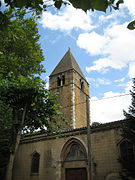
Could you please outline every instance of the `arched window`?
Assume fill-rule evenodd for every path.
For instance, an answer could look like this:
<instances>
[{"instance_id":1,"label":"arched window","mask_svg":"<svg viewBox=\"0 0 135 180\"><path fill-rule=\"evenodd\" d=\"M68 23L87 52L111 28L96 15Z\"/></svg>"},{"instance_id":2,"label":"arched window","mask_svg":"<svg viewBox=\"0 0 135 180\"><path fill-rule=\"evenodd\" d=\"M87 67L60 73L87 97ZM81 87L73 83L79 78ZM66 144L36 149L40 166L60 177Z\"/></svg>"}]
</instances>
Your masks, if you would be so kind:
<instances>
[{"instance_id":1,"label":"arched window","mask_svg":"<svg viewBox=\"0 0 135 180\"><path fill-rule=\"evenodd\" d=\"M63 147L61 155L61 159L63 162L70 161L81 161L79 160L83 161L81 160L86 161L87 159L87 153L85 148L83 144L78 140L74 138L72 138L68 141L66 142L68 143L65 143L64 147Z\"/></svg>"},{"instance_id":2,"label":"arched window","mask_svg":"<svg viewBox=\"0 0 135 180\"><path fill-rule=\"evenodd\" d=\"M32 162L31 173L39 173L39 168L40 154L36 152L32 155Z\"/></svg>"},{"instance_id":3,"label":"arched window","mask_svg":"<svg viewBox=\"0 0 135 180\"><path fill-rule=\"evenodd\" d=\"M57 86L61 86L65 85L65 75L64 75L57 77Z\"/></svg>"},{"instance_id":4,"label":"arched window","mask_svg":"<svg viewBox=\"0 0 135 180\"><path fill-rule=\"evenodd\" d=\"M65 160L70 160L68 161L73 160L80 160L84 159L82 160L86 159L85 155L81 148L77 143L73 143L70 148L70 149L68 153Z\"/></svg>"},{"instance_id":5,"label":"arched window","mask_svg":"<svg viewBox=\"0 0 135 180\"><path fill-rule=\"evenodd\" d=\"M134 158L133 148L133 144L128 141L124 141L120 144L120 148L121 158L125 161L132 161Z\"/></svg>"}]
</instances>

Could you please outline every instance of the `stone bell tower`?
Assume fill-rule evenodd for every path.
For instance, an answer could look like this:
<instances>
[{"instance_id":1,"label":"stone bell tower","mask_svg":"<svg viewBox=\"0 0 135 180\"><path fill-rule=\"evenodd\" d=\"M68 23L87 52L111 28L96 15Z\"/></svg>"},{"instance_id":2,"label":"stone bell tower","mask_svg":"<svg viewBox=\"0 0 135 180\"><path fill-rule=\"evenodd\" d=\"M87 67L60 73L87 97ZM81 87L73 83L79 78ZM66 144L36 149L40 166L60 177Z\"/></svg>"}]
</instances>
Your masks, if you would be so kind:
<instances>
[{"instance_id":1,"label":"stone bell tower","mask_svg":"<svg viewBox=\"0 0 135 180\"><path fill-rule=\"evenodd\" d=\"M54 93L57 92L59 93L58 103L62 106L61 111L63 113L70 125L70 128L78 128L85 127L87 123L86 114L86 96L89 96L89 85L81 70L69 49L66 53L62 59L55 68L49 77L49 86L50 92Z\"/></svg>"}]
</instances>

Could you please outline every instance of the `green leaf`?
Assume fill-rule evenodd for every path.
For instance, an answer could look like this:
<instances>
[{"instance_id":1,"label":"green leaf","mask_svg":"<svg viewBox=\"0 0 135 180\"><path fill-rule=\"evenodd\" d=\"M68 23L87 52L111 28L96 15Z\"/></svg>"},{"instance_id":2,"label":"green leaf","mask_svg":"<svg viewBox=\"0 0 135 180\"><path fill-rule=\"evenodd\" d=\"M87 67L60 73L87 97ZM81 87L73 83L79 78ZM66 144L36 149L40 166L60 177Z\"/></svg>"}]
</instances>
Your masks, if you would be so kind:
<instances>
[{"instance_id":1,"label":"green leaf","mask_svg":"<svg viewBox=\"0 0 135 180\"><path fill-rule=\"evenodd\" d=\"M80 1L76 0L69 0L70 4L71 2L72 4L75 8L80 8L86 12L88 10L97 10L106 12L106 10L108 6L108 1L106 0L101 0L103 1L99 0L78 0Z\"/></svg>"},{"instance_id":2,"label":"green leaf","mask_svg":"<svg viewBox=\"0 0 135 180\"><path fill-rule=\"evenodd\" d=\"M131 22L130 22L127 27L128 29L133 30L135 29L135 20Z\"/></svg>"},{"instance_id":3,"label":"green leaf","mask_svg":"<svg viewBox=\"0 0 135 180\"><path fill-rule=\"evenodd\" d=\"M91 2L90 0L69 0L70 4L71 2L72 4L75 8L79 8L85 11L85 12L90 9L92 9Z\"/></svg>"},{"instance_id":4,"label":"green leaf","mask_svg":"<svg viewBox=\"0 0 135 180\"><path fill-rule=\"evenodd\" d=\"M45 11L46 9L46 5L44 3L43 7Z\"/></svg>"},{"instance_id":5,"label":"green leaf","mask_svg":"<svg viewBox=\"0 0 135 180\"><path fill-rule=\"evenodd\" d=\"M92 6L92 8L96 10L102 11L106 12L106 10L108 6L108 1L106 0L101 0L103 1L99 0L92 0L92 4L91 2Z\"/></svg>"},{"instance_id":6,"label":"green leaf","mask_svg":"<svg viewBox=\"0 0 135 180\"><path fill-rule=\"evenodd\" d=\"M54 4L54 6L58 9L60 9L62 4L62 0L56 0Z\"/></svg>"},{"instance_id":7,"label":"green leaf","mask_svg":"<svg viewBox=\"0 0 135 180\"><path fill-rule=\"evenodd\" d=\"M124 3L124 1L123 0L119 0L116 4L117 9L119 9L119 5L122 3Z\"/></svg>"}]
</instances>

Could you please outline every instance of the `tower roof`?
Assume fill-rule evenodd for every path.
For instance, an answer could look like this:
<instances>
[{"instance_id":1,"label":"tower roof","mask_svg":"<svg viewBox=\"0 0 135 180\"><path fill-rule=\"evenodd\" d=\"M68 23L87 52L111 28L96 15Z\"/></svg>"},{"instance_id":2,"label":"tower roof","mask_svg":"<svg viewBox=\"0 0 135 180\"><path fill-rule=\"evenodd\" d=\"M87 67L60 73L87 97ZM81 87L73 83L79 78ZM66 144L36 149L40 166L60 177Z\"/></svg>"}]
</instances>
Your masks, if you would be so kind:
<instances>
[{"instance_id":1,"label":"tower roof","mask_svg":"<svg viewBox=\"0 0 135 180\"><path fill-rule=\"evenodd\" d=\"M66 71L73 69L76 71L86 80L86 79L81 70L75 59L72 54L70 50L70 47L62 59L58 64L51 74L50 76L52 76L63 72Z\"/></svg>"}]
</instances>

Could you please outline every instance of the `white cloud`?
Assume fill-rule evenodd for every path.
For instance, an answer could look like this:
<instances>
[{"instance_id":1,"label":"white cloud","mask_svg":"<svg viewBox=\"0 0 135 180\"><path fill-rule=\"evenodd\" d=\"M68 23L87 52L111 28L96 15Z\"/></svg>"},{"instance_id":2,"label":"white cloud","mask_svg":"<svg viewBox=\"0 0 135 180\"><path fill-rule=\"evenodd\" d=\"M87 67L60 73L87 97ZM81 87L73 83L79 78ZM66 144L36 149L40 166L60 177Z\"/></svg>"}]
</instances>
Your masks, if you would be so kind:
<instances>
[{"instance_id":1,"label":"white cloud","mask_svg":"<svg viewBox=\"0 0 135 180\"><path fill-rule=\"evenodd\" d=\"M94 97L91 98L90 110L91 112L91 121L94 122L98 122L103 123L115 121L124 119L123 110L128 111L129 106L131 103L131 95L129 95L129 91L132 90L133 83L134 82L130 81L128 82L127 82L124 93L115 92L115 93L111 91L104 93L102 99L98 99L100 98L94 96Z\"/></svg>"},{"instance_id":2,"label":"white cloud","mask_svg":"<svg viewBox=\"0 0 135 180\"><path fill-rule=\"evenodd\" d=\"M100 78L94 79L96 78L90 78L88 77L86 78L89 83L90 84L94 84L95 87L99 87L99 85L110 85L111 83L112 82L108 79L104 78Z\"/></svg>"},{"instance_id":3,"label":"white cloud","mask_svg":"<svg viewBox=\"0 0 135 180\"><path fill-rule=\"evenodd\" d=\"M115 80L114 79L114 83L117 83L117 86L120 87L125 87L126 86L126 82L123 82L127 79L124 77L123 78Z\"/></svg>"},{"instance_id":4,"label":"white cloud","mask_svg":"<svg viewBox=\"0 0 135 180\"><path fill-rule=\"evenodd\" d=\"M107 67L109 67L111 63L109 59L105 58L102 58L98 59L99 60L93 62L94 65L89 67L86 67L86 71L89 73L91 71L96 71L100 72L105 73L108 71Z\"/></svg>"},{"instance_id":5,"label":"white cloud","mask_svg":"<svg viewBox=\"0 0 135 180\"><path fill-rule=\"evenodd\" d=\"M49 83L47 81L45 88L48 89L49 89Z\"/></svg>"},{"instance_id":6,"label":"white cloud","mask_svg":"<svg viewBox=\"0 0 135 180\"><path fill-rule=\"evenodd\" d=\"M113 17L117 15L114 13L113 13L107 16L103 15L99 16L99 20L103 22L103 21L107 21L113 18L115 18Z\"/></svg>"},{"instance_id":7,"label":"white cloud","mask_svg":"<svg viewBox=\"0 0 135 180\"><path fill-rule=\"evenodd\" d=\"M135 18L135 5L134 0L125 0L123 5L120 6L120 10L118 11L114 11L110 14L108 16L104 15L99 16L99 20L98 22L99 26L107 26L104 31L102 35L96 32L84 33L80 34L77 41L77 45L81 48L85 49L88 54L93 55L98 55L101 57L100 58L94 61L92 66L88 67L86 67L86 72L96 71L100 72L105 73L109 70L108 68L110 67L116 69L121 69L134 61L135 61L135 53L134 49L135 45L135 31L131 31L127 29L127 26L130 20L127 20L129 21L122 24L121 23L122 18L125 22L127 18L127 17L131 19ZM129 14L124 10L128 9L128 11L132 17L129 17ZM109 24L104 24L104 23L108 23Z\"/></svg>"},{"instance_id":8,"label":"white cloud","mask_svg":"<svg viewBox=\"0 0 135 180\"><path fill-rule=\"evenodd\" d=\"M104 23L109 21L113 21L111 22L117 24L118 23L120 18L125 18L126 16L125 11L124 13L124 8L120 8L119 11L114 11L116 10L111 11L109 15L103 14L105 15L100 15L99 18L100 23ZM110 26L110 23L109 24Z\"/></svg>"},{"instance_id":9,"label":"white cloud","mask_svg":"<svg viewBox=\"0 0 135 180\"><path fill-rule=\"evenodd\" d=\"M50 37L49 41L52 45L56 43L61 37L61 35L58 35L58 37L57 35L55 39L51 39Z\"/></svg>"},{"instance_id":10,"label":"white cloud","mask_svg":"<svg viewBox=\"0 0 135 180\"><path fill-rule=\"evenodd\" d=\"M129 14L133 17L131 18L135 18L135 4L134 0L124 0L124 3L119 5L121 6L120 7L118 11L113 10L111 13L112 14L106 15L101 15L99 16L99 20L102 22L107 22L108 20L112 20L116 22L118 22L121 16L122 19L126 18L127 14L127 11L124 11L127 9Z\"/></svg>"},{"instance_id":11,"label":"white cloud","mask_svg":"<svg viewBox=\"0 0 135 180\"><path fill-rule=\"evenodd\" d=\"M50 12L43 12L42 18L40 22L43 26L44 28L48 28L52 30L58 30L70 32L73 28L85 30L83 31L87 31L90 30L94 27L91 25L91 21L89 13L87 14L83 11L82 10L73 8L73 6L69 5L68 5L60 11L59 10L57 14L53 14Z\"/></svg>"},{"instance_id":12,"label":"white cloud","mask_svg":"<svg viewBox=\"0 0 135 180\"><path fill-rule=\"evenodd\" d=\"M103 123L115 121L124 119L123 110L124 110L128 111L128 107L129 107L131 101L131 97L130 95L126 95L118 93L114 93L111 91L109 92L104 93L103 99L101 99L101 100L96 97L92 97L91 100L90 110L91 112L91 121L94 122L98 122Z\"/></svg>"},{"instance_id":13,"label":"white cloud","mask_svg":"<svg viewBox=\"0 0 135 180\"><path fill-rule=\"evenodd\" d=\"M125 93L129 93L130 91L131 89L132 91L133 82L131 81L130 80L127 84L126 88L125 89Z\"/></svg>"},{"instance_id":14,"label":"white cloud","mask_svg":"<svg viewBox=\"0 0 135 180\"><path fill-rule=\"evenodd\" d=\"M105 36L110 37L110 41L108 43L106 48L105 46L104 52L105 54L109 54L110 59L116 63L118 65L120 63L122 64L118 67L120 68L126 64L127 62L135 60L135 53L134 49L135 43L135 31L131 31L126 28L127 27L127 23L126 23L122 25L115 25L112 27L105 30Z\"/></svg>"},{"instance_id":15,"label":"white cloud","mask_svg":"<svg viewBox=\"0 0 135 180\"><path fill-rule=\"evenodd\" d=\"M104 57L99 59L95 61L94 60L93 66L89 67L85 67L87 72L94 71L104 72L108 69L106 68L109 67L116 69L122 69L122 68L127 66L127 64L132 62L135 61L135 53L134 49L135 45L135 31L128 30L126 27L128 23L126 23L122 25L113 25L112 27L106 28L103 35L100 35L95 32L89 33L80 34L77 41L77 45L81 48L85 49L86 51L92 55L100 55Z\"/></svg>"},{"instance_id":16,"label":"white cloud","mask_svg":"<svg viewBox=\"0 0 135 180\"><path fill-rule=\"evenodd\" d=\"M102 52L103 47L105 46L108 41L108 40L109 39L104 36L102 36L94 32L90 32L92 33L86 33L80 34L77 41L77 45L81 48L85 49L86 51L92 55L94 55L101 54Z\"/></svg>"},{"instance_id":17,"label":"white cloud","mask_svg":"<svg viewBox=\"0 0 135 180\"><path fill-rule=\"evenodd\" d=\"M128 8L129 11L132 16L135 17L135 4L134 0L124 0L124 2L123 6Z\"/></svg>"},{"instance_id":18,"label":"white cloud","mask_svg":"<svg viewBox=\"0 0 135 180\"><path fill-rule=\"evenodd\" d=\"M125 78L121 78L121 79L114 80L114 82L124 82Z\"/></svg>"},{"instance_id":19,"label":"white cloud","mask_svg":"<svg viewBox=\"0 0 135 180\"><path fill-rule=\"evenodd\" d=\"M109 79L101 78L97 78L98 83L103 85L107 85L111 84L111 81Z\"/></svg>"},{"instance_id":20,"label":"white cloud","mask_svg":"<svg viewBox=\"0 0 135 180\"><path fill-rule=\"evenodd\" d=\"M90 77L86 77L87 80L89 84L92 82L94 82L95 84L96 80L95 79Z\"/></svg>"},{"instance_id":21,"label":"white cloud","mask_svg":"<svg viewBox=\"0 0 135 180\"><path fill-rule=\"evenodd\" d=\"M44 2L46 6L50 6L54 5L54 1L52 0L46 1L48 0L43 0L43 2Z\"/></svg>"},{"instance_id":22,"label":"white cloud","mask_svg":"<svg viewBox=\"0 0 135 180\"><path fill-rule=\"evenodd\" d=\"M45 88L48 89L49 89L49 76L46 76L45 79L46 85L45 83Z\"/></svg>"},{"instance_id":23,"label":"white cloud","mask_svg":"<svg viewBox=\"0 0 135 180\"><path fill-rule=\"evenodd\" d=\"M129 63L129 70L128 74L130 78L135 78L135 63L131 63L130 65Z\"/></svg>"}]
</instances>

